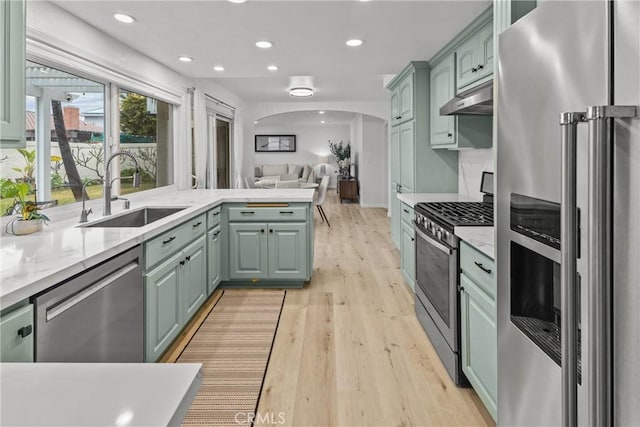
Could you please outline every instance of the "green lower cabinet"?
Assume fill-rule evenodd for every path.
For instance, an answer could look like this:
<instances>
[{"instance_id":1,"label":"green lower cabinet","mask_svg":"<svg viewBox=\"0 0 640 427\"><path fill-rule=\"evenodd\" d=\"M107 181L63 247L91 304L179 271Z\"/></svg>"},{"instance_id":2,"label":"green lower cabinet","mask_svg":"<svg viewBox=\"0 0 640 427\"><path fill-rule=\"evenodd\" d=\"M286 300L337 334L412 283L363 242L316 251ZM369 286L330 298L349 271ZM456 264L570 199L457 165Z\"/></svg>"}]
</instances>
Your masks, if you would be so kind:
<instances>
[{"instance_id":1,"label":"green lower cabinet","mask_svg":"<svg viewBox=\"0 0 640 427\"><path fill-rule=\"evenodd\" d=\"M221 227L218 226L208 232L207 245L207 256L208 260L207 267L208 271L207 294L211 295L217 287L221 281Z\"/></svg>"},{"instance_id":2,"label":"green lower cabinet","mask_svg":"<svg viewBox=\"0 0 640 427\"><path fill-rule=\"evenodd\" d=\"M461 335L462 369L467 378L494 419L497 420L497 340L496 317L496 302L477 286L464 274L460 274L461 324Z\"/></svg>"},{"instance_id":3,"label":"green lower cabinet","mask_svg":"<svg viewBox=\"0 0 640 427\"><path fill-rule=\"evenodd\" d=\"M206 299L207 291L207 248L205 235L203 236L182 250L183 258L180 262L180 274L179 278L181 291L181 313L180 322L181 326L185 325L191 318Z\"/></svg>"},{"instance_id":4,"label":"green lower cabinet","mask_svg":"<svg viewBox=\"0 0 640 427\"><path fill-rule=\"evenodd\" d=\"M145 300L146 362L154 362L170 344L180 331L180 272L181 267L180 263L183 259L183 253L179 252L156 268L144 276L145 288Z\"/></svg>"},{"instance_id":5,"label":"green lower cabinet","mask_svg":"<svg viewBox=\"0 0 640 427\"><path fill-rule=\"evenodd\" d=\"M307 237L307 226L303 223L271 223L267 225L269 230L268 241L268 275L270 279L306 279L308 268Z\"/></svg>"},{"instance_id":6,"label":"green lower cabinet","mask_svg":"<svg viewBox=\"0 0 640 427\"><path fill-rule=\"evenodd\" d=\"M415 240L415 232L413 226L402 220L401 225L401 245L400 249L401 255L401 271L404 279L411 289L414 290L415 274L415 248L414 244Z\"/></svg>"},{"instance_id":7,"label":"green lower cabinet","mask_svg":"<svg viewBox=\"0 0 640 427\"><path fill-rule=\"evenodd\" d=\"M231 223L229 226L229 275L230 279L263 279L268 277L267 248L267 223Z\"/></svg>"},{"instance_id":8,"label":"green lower cabinet","mask_svg":"<svg viewBox=\"0 0 640 427\"><path fill-rule=\"evenodd\" d=\"M34 362L34 345L33 341L34 335L33 305L29 304L11 311L0 317L0 362Z\"/></svg>"}]
</instances>

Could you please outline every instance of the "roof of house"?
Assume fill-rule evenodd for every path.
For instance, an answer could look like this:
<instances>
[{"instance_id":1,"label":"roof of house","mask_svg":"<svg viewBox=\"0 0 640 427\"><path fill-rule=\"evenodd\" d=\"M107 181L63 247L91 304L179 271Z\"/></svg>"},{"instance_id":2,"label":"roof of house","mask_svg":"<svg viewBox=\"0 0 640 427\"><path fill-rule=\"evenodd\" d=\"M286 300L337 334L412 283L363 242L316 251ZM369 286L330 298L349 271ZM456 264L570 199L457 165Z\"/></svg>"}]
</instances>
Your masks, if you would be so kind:
<instances>
[{"instance_id":1,"label":"roof of house","mask_svg":"<svg viewBox=\"0 0 640 427\"><path fill-rule=\"evenodd\" d=\"M82 120L79 120L79 128L77 129L67 128L67 131L72 130L84 131L85 132L104 133L104 128L90 124ZM36 116L35 112L31 111L26 111L26 131L35 130L36 124ZM53 116L50 119L50 125L51 129L54 129L54 125Z\"/></svg>"}]
</instances>

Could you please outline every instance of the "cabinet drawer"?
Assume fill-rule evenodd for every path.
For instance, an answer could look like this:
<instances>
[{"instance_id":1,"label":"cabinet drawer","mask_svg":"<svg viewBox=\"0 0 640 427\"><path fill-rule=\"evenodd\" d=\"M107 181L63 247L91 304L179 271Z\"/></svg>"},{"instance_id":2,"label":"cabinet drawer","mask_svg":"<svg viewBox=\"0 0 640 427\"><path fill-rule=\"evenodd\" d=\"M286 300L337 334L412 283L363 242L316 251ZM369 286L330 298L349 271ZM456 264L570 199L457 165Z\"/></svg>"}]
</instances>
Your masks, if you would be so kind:
<instances>
[{"instance_id":1,"label":"cabinet drawer","mask_svg":"<svg viewBox=\"0 0 640 427\"><path fill-rule=\"evenodd\" d=\"M214 208L207 212L207 226L209 230L213 228L221 222L221 214L222 208L223 207L219 206Z\"/></svg>"},{"instance_id":2,"label":"cabinet drawer","mask_svg":"<svg viewBox=\"0 0 640 427\"><path fill-rule=\"evenodd\" d=\"M412 227L413 227L414 213L414 209L407 205L403 203L402 202L401 209L401 218L403 222Z\"/></svg>"},{"instance_id":3,"label":"cabinet drawer","mask_svg":"<svg viewBox=\"0 0 640 427\"><path fill-rule=\"evenodd\" d=\"M465 275L470 279L488 296L494 301L496 297L496 271L494 261L490 258L463 241L461 243L461 250L460 263L461 273Z\"/></svg>"},{"instance_id":4,"label":"cabinet drawer","mask_svg":"<svg viewBox=\"0 0 640 427\"><path fill-rule=\"evenodd\" d=\"M0 362L33 362L34 358L33 349L34 328L33 315L33 305L29 304L20 308L14 310L0 317Z\"/></svg>"},{"instance_id":5,"label":"cabinet drawer","mask_svg":"<svg viewBox=\"0 0 640 427\"><path fill-rule=\"evenodd\" d=\"M229 222L248 221L246 222L267 221L306 221L307 217L307 207L291 207L271 208L259 207L255 208L237 207L228 207L228 216Z\"/></svg>"},{"instance_id":6,"label":"cabinet drawer","mask_svg":"<svg viewBox=\"0 0 640 427\"><path fill-rule=\"evenodd\" d=\"M206 215L202 214L176 227L145 243L145 268L147 270L180 249L193 240L205 234L206 228Z\"/></svg>"}]
</instances>

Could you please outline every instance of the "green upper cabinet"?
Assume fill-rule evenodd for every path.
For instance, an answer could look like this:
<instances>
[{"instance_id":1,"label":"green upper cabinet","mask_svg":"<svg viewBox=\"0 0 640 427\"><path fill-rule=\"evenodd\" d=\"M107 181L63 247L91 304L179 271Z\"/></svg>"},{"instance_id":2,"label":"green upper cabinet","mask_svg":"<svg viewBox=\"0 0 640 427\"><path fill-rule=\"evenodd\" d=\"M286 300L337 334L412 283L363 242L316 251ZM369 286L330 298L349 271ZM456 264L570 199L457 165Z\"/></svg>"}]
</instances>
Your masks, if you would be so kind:
<instances>
[{"instance_id":1,"label":"green upper cabinet","mask_svg":"<svg viewBox=\"0 0 640 427\"><path fill-rule=\"evenodd\" d=\"M456 63L454 54L451 54L432 68L430 79L430 100L431 106L430 110L431 128L431 133L430 142L432 146L441 146L452 145L456 143L455 124L455 116L441 116L438 110L455 96L455 65Z\"/></svg>"},{"instance_id":2,"label":"green upper cabinet","mask_svg":"<svg viewBox=\"0 0 640 427\"><path fill-rule=\"evenodd\" d=\"M474 34L455 51L457 72L456 77L456 85L457 93L463 92L471 88L488 81L493 78L493 59L494 54L493 31L493 22L489 21L478 31Z\"/></svg>"},{"instance_id":3,"label":"green upper cabinet","mask_svg":"<svg viewBox=\"0 0 640 427\"><path fill-rule=\"evenodd\" d=\"M401 192L412 193L415 187L414 162L414 154L415 134L414 121L409 121L400 125L399 130L400 160L400 178Z\"/></svg>"},{"instance_id":4,"label":"green upper cabinet","mask_svg":"<svg viewBox=\"0 0 640 427\"><path fill-rule=\"evenodd\" d=\"M25 2L21 0L2 0L0 4L0 96L0 148L22 148L26 147L25 132L25 25Z\"/></svg>"},{"instance_id":5,"label":"green upper cabinet","mask_svg":"<svg viewBox=\"0 0 640 427\"><path fill-rule=\"evenodd\" d=\"M392 92L391 99L391 122L392 126L398 125L414 118L414 72L410 72L405 74Z\"/></svg>"},{"instance_id":6,"label":"green upper cabinet","mask_svg":"<svg viewBox=\"0 0 640 427\"><path fill-rule=\"evenodd\" d=\"M34 335L33 305L28 304L10 311L0 317L0 362L34 362L34 345L33 341Z\"/></svg>"},{"instance_id":7,"label":"green upper cabinet","mask_svg":"<svg viewBox=\"0 0 640 427\"><path fill-rule=\"evenodd\" d=\"M308 258L306 249L307 245L307 226L303 223L271 223L267 225L269 230L268 243L268 274L270 279L305 279L307 276L307 266Z\"/></svg>"}]
</instances>

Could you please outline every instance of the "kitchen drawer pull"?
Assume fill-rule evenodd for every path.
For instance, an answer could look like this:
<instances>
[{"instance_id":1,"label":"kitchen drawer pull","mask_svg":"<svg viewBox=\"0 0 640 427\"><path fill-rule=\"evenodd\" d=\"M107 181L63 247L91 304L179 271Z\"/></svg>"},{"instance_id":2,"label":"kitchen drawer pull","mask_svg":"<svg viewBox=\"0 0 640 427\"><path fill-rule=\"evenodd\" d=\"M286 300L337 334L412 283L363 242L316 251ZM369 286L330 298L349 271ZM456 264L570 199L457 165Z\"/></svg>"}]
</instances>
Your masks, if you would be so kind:
<instances>
[{"instance_id":1,"label":"kitchen drawer pull","mask_svg":"<svg viewBox=\"0 0 640 427\"><path fill-rule=\"evenodd\" d=\"M167 240L163 241L162 244L165 245L171 242L176 239L176 236L173 236L171 237Z\"/></svg>"},{"instance_id":2,"label":"kitchen drawer pull","mask_svg":"<svg viewBox=\"0 0 640 427\"><path fill-rule=\"evenodd\" d=\"M216 211L218 212L214 212L213 215L216 216L220 214L220 211Z\"/></svg>"},{"instance_id":3,"label":"kitchen drawer pull","mask_svg":"<svg viewBox=\"0 0 640 427\"><path fill-rule=\"evenodd\" d=\"M29 326L20 327L22 328L18 329L18 335L23 338L24 338L28 336L32 333L33 329L33 326L31 325L27 325Z\"/></svg>"},{"instance_id":4,"label":"kitchen drawer pull","mask_svg":"<svg viewBox=\"0 0 640 427\"><path fill-rule=\"evenodd\" d=\"M482 270L488 274L491 274L492 270L487 268L483 266L483 264L476 261L474 261L475 265Z\"/></svg>"},{"instance_id":5,"label":"kitchen drawer pull","mask_svg":"<svg viewBox=\"0 0 640 427\"><path fill-rule=\"evenodd\" d=\"M201 225L202 223L202 221L201 221L197 222L198 223L192 225L193 228L195 228Z\"/></svg>"},{"instance_id":6,"label":"kitchen drawer pull","mask_svg":"<svg viewBox=\"0 0 640 427\"><path fill-rule=\"evenodd\" d=\"M294 212L292 211L279 211L280 214L294 214Z\"/></svg>"},{"instance_id":7,"label":"kitchen drawer pull","mask_svg":"<svg viewBox=\"0 0 640 427\"><path fill-rule=\"evenodd\" d=\"M243 215L251 215L255 214L255 211L241 211L240 213Z\"/></svg>"},{"instance_id":8,"label":"kitchen drawer pull","mask_svg":"<svg viewBox=\"0 0 640 427\"><path fill-rule=\"evenodd\" d=\"M220 233L220 231L215 231L217 232L213 233L214 238L215 237L219 235Z\"/></svg>"},{"instance_id":9,"label":"kitchen drawer pull","mask_svg":"<svg viewBox=\"0 0 640 427\"><path fill-rule=\"evenodd\" d=\"M409 210L405 209L403 209L404 212L408 214L409 212Z\"/></svg>"}]
</instances>

